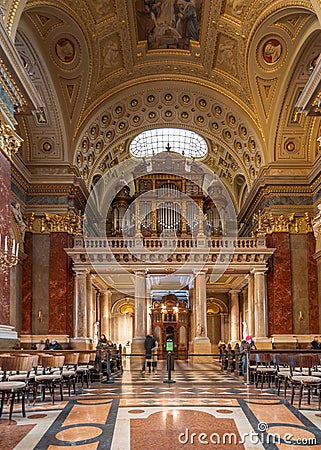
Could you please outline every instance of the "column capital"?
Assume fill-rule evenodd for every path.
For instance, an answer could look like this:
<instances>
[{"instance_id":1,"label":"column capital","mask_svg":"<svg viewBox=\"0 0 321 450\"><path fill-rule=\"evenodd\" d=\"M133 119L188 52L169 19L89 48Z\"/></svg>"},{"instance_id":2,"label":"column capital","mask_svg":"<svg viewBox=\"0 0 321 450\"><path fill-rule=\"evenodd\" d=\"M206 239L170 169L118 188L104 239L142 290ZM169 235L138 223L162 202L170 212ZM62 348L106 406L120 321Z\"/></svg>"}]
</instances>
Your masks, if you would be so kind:
<instances>
[{"instance_id":1,"label":"column capital","mask_svg":"<svg viewBox=\"0 0 321 450\"><path fill-rule=\"evenodd\" d=\"M206 275L206 274L208 270L209 269L203 268L201 269L193 269L193 275L196 276L202 274Z\"/></svg>"},{"instance_id":2,"label":"column capital","mask_svg":"<svg viewBox=\"0 0 321 450\"><path fill-rule=\"evenodd\" d=\"M89 269L87 268L76 268L78 269L73 269L74 274L77 275L86 275L90 273Z\"/></svg>"},{"instance_id":3,"label":"column capital","mask_svg":"<svg viewBox=\"0 0 321 450\"><path fill-rule=\"evenodd\" d=\"M113 292L109 289L100 289L100 293L103 294L110 294Z\"/></svg>"},{"instance_id":4,"label":"column capital","mask_svg":"<svg viewBox=\"0 0 321 450\"><path fill-rule=\"evenodd\" d=\"M136 269L134 270L133 271L134 275L136 276L140 276L145 278L146 277L148 273L148 269Z\"/></svg>"},{"instance_id":5,"label":"column capital","mask_svg":"<svg viewBox=\"0 0 321 450\"><path fill-rule=\"evenodd\" d=\"M250 273L254 275L259 275L259 274L263 275L267 272L268 268L267 267L265 268L255 268L251 269L251 272Z\"/></svg>"},{"instance_id":6,"label":"column capital","mask_svg":"<svg viewBox=\"0 0 321 450\"><path fill-rule=\"evenodd\" d=\"M232 294L237 294L241 292L241 290L239 289L233 289L229 290L229 293Z\"/></svg>"}]
</instances>

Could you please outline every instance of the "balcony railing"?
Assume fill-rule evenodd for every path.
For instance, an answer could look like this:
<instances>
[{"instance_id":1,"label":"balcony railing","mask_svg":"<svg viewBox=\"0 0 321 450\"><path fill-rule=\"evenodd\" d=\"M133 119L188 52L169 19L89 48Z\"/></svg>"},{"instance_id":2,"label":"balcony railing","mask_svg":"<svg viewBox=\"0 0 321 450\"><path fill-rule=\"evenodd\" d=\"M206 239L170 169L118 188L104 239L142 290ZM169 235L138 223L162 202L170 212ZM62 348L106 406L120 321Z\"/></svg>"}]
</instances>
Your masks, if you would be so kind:
<instances>
[{"instance_id":1,"label":"balcony railing","mask_svg":"<svg viewBox=\"0 0 321 450\"><path fill-rule=\"evenodd\" d=\"M197 248L202 249L216 249L219 251L223 249L259 249L266 248L265 238L257 238L200 238L196 239L190 238L179 238L175 239L171 238L165 238L161 239L157 238L125 238L102 238L90 237L92 238L78 239L75 240L75 247L84 247L87 249L109 249L113 250L122 249L146 249L150 250L173 249L193 249Z\"/></svg>"}]
</instances>

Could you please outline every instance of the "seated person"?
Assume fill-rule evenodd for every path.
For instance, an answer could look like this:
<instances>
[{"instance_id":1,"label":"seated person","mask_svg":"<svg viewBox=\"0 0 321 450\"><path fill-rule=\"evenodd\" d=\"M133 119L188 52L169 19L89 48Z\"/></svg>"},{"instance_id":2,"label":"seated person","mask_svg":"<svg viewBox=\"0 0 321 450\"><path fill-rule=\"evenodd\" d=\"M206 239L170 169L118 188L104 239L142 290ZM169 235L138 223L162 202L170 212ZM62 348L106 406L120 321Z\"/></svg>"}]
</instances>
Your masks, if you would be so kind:
<instances>
[{"instance_id":1,"label":"seated person","mask_svg":"<svg viewBox=\"0 0 321 450\"><path fill-rule=\"evenodd\" d=\"M105 348L107 344L107 339L105 335L103 333L100 337L100 338L97 344L97 349Z\"/></svg>"},{"instance_id":2,"label":"seated person","mask_svg":"<svg viewBox=\"0 0 321 450\"><path fill-rule=\"evenodd\" d=\"M60 343L58 343L56 339L52 339L49 343L49 344L46 345L45 350L62 350L62 347Z\"/></svg>"},{"instance_id":3,"label":"seated person","mask_svg":"<svg viewBox=\"0 0 321 450\"><path fill-rule=\"evenodd\" d=\"M317 337L316 335L311 343L311 348L314 349L321 349L321 344L318 339L318 335Z\"/></svg>"}]
</instances>

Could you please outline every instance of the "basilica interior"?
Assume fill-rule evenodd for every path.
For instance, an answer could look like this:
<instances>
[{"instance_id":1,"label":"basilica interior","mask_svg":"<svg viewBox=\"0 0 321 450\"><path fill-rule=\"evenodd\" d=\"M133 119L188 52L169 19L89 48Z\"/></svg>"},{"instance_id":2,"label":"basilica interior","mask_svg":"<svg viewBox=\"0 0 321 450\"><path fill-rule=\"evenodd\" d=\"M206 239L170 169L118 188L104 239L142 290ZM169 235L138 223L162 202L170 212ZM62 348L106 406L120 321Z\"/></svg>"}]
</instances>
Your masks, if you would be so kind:
<instances>
[{"instance_id":1,"label":"basilica interior","mask_svg":"<svg viewBox=\"0 0 321 450\"><path fill-rule=\"evenodd\" d=\"M317 1L181 0L95 0L57 0L40 2L32 0L1 0L0 5L0 306L0 351L36 349L48 339L56 339L65 350L95 350L101 335L135 355L144 352L145 335L151 334L158 340L160 357L165 359L169 341L182 363L195 353L194 364L208 363L210 354L217 354L220 343L240 343L245 336L252 336L258 350L307 349L314 336L321 336L321 127L321 4Z\"/></svg>"},{"instance_id":2,"label":"basilica interior","mask_svg":"<svg viewBox=\"0 0 321 450\"><path fill-rule=\"evenodd\" d=\"M319 160L319 52L318 7L309 3L295 7L254 6L232 0L219 4L200 2L119 2L80 2L75 12L72 5L20 3L2 2L1 184L3 194L1 200L1 349L19 344L26 349L53 336L69 348L94 348L101 333L114 343L139 345L155 327L164 349L167 325L173 328L176 351L215 351L219 342L239 341L246 330L263 349L284 345L298 347L320 332L318 248ZM177 296L172 308L186 308L186 326L181 329L178 312L174 321L163 318L157 326L153 318L156 305L166 310L166 296ZM189 22L182 13L184 4L192 14ZM5 242L10 251L6 256Z\"/></svg>"}]
</instances>

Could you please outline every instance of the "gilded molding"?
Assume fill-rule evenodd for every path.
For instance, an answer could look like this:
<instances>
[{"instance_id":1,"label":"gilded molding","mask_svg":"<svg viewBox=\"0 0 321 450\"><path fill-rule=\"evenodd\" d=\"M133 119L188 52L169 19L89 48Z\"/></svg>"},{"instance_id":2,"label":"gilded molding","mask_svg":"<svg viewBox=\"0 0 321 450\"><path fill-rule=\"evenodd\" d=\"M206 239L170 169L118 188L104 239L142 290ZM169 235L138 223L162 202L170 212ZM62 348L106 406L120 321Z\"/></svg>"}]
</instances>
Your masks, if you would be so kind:
<instances>
[{"instance_id":1,"label":"gilded molding","mask_svg":"<svg viewBox=\"0 0 321 450\"><path fill-rule=\"evenodd\" d=\"M46 213L42 216L36 216L34 212L29 215L25 215L24 218L27 227L27 231L35 233L41 233L62 232L70 234L76 236L82 236L82 231L83 217L79 210L78 214L67 213L63 214L50 214Z\"/></svg>"},{"instance_id":2,"label":"gilded molding","mask_svg":"<svg viewBox=\"0 0 321 450\"><path fill-rule=\"evenodd\" d=\"M296 213L276 215L271 213L262 214L260 210L258 214L254 214L253 218L253 222L255 226L255 231L252 233L257 237L262 237L268 234L276 232L297 233L306 233L313 232L312 221L313 218L306 212L304 216L298 217L295 216Z\"/></svg>"}]
</instances>

